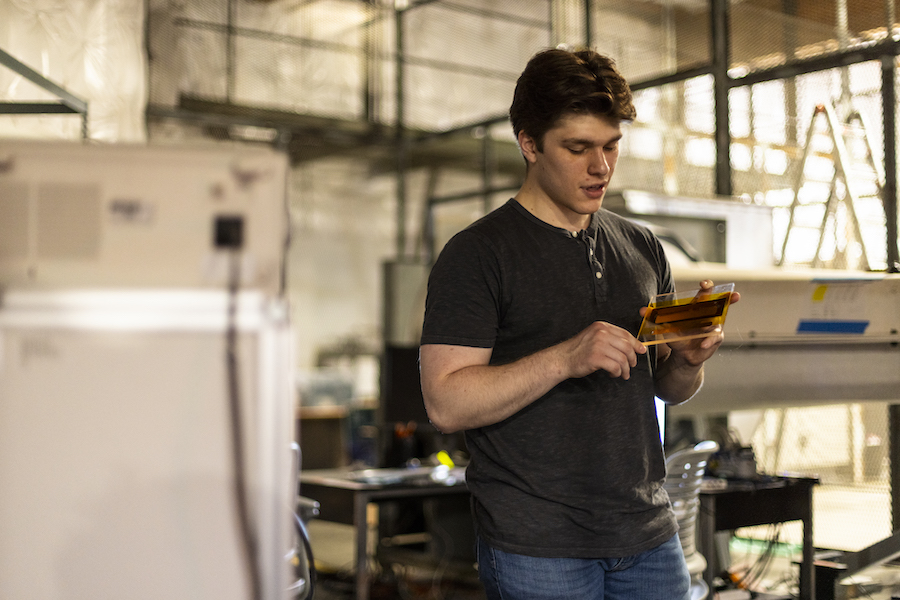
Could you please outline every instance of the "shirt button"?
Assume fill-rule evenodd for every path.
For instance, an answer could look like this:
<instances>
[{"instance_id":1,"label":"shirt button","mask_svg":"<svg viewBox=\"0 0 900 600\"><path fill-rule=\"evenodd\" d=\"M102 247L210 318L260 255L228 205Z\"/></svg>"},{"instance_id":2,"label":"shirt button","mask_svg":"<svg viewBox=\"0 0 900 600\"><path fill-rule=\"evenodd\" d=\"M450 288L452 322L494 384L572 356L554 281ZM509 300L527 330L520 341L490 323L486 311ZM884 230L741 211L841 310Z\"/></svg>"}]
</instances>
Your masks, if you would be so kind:
<instances>
[{"instance_id":1,"label":"shirt button","mask_svg":"<svg viewBox=\"0 0 900 600\"><path fill-rule=\"evenodd\" d=\"M573 238L577 238L578 234L577 232L573 231L572 230L571 235Z\"/></svg>"},{"instance_id":2,"label":"shirt button","mask_svg":"<svg viewBox=\"0 0 900 600\"><path fill-rule=\"evenodd\" d=\"M596 278L598 279L602 278L602 273L598 271L598 272L595 273Z\"/></svg>"}]
</instances>

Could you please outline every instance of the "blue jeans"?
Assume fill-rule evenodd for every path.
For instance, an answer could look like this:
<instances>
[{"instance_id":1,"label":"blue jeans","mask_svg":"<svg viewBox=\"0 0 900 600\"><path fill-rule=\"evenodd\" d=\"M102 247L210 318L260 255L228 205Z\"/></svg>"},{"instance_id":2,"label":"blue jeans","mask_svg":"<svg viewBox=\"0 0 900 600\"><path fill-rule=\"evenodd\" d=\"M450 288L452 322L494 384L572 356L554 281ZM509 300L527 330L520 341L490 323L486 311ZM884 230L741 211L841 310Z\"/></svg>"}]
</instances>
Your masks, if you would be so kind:
<instances>
[{"instance_id":1,"label":"blue jeans","mask_svg":"<svg viewBox=\"0 0 900 600\"><path fill-rule=\"evenodd\" d=\"M633 556L601 559L541 558L508 553L492 548L479 538L477 548L479 575L489 600L689 600L690 579L679 539L677 535L655 548Z\"/></svg>"}]
</instances>

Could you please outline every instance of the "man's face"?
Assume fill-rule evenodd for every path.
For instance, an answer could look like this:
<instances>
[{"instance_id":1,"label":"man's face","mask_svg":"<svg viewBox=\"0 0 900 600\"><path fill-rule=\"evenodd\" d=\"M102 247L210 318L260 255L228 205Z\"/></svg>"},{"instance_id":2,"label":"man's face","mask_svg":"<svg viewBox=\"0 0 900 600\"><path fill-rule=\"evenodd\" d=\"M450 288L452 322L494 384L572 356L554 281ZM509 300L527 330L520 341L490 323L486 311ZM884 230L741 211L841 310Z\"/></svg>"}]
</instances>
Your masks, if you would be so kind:
<instances>
[{"instance_id":1,"label":"man's face","mask_svg":"<svg viewBox=\"0 0 900 600\"><path fill-rule=\"evenodd\" d=\"M526 179L531 181L536 192L544 197L543 202L562 222L557 224L567 228L567 224L583 227L586 221L585 217L597 211L601 205L616 165L622 131L617 121L592 115L575 114L564 117L544 135L543 151L538 151L534 140L522 131L519 137L520 146L529 165Z\"/></svg>"}]
</instances>

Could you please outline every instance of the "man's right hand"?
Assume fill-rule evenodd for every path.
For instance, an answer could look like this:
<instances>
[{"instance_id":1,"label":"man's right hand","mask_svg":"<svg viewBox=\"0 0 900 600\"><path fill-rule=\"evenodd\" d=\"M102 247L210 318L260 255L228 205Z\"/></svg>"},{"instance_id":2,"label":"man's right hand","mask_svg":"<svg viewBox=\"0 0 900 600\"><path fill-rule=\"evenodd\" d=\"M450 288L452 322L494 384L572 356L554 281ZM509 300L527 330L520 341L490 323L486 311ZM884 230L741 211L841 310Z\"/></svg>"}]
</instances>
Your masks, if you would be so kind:
<instances>
[{"instance_id":1,"label":"man's right hand","mask_svg":"<svg viewBox=\"0 0 900 600\"><path fill-rule=\"evenodd\" d=\"M647 353L647 348L625 329L602 321L596 321L573 338L564 342L558 346L571 377L576 378L586 376L598 370L603 370L613 377L620 377L626 380L630 379L630 369L637 365L638 355Z\"/></svg>"}]
</instances>

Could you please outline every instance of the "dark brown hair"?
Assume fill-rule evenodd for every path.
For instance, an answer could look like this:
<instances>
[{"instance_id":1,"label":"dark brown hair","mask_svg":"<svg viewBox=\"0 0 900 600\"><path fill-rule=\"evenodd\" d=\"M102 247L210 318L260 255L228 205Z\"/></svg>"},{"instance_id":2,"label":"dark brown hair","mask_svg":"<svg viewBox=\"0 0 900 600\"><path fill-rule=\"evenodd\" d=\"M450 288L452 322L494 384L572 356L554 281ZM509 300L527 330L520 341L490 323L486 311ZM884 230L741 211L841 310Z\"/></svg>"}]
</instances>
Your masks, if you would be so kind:
<instances>
[{"instance_id":1,"label":"dark brown hair","mask_svg":"<svg viewBox=\"0 0 900 600\"><path fill-rule=\"evenodd\" d=\"M613 60L592 50L585 49L574 51L559 49L548 49L538 53L531 58L517 81L513 100L509 113L515 136L522 130L534 139L539 151L543 151L543 138L547 131L553 128L562 117L572 114L589 114L612 119L617 122L634 121L636 114L630 89L624 78L617 69Z\"/></svg>"}]
</instances>

